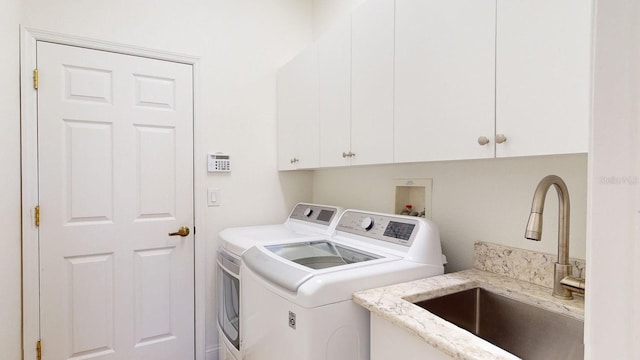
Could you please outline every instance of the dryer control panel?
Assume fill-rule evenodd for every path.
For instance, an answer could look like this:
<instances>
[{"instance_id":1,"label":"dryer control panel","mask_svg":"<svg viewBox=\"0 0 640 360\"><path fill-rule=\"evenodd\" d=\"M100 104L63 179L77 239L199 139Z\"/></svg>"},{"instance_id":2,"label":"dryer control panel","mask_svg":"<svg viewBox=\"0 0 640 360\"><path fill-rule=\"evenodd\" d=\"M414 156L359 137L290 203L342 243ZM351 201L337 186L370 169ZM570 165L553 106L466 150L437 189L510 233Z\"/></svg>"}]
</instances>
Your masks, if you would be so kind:
<instances>
[{"instance_id":1,"label":"dryer control panel","mask_svg":"<svg viewBox=\"0 0 640 360\"><path fill-rule=\"evenodd\" d=\"M420 226L420 220L416 218L412 218L401 216L394 216L375 213L370 213L348 210L342 215L336 228L336 230L402 245L411 246Z\"/></svg>"}]
</instances>

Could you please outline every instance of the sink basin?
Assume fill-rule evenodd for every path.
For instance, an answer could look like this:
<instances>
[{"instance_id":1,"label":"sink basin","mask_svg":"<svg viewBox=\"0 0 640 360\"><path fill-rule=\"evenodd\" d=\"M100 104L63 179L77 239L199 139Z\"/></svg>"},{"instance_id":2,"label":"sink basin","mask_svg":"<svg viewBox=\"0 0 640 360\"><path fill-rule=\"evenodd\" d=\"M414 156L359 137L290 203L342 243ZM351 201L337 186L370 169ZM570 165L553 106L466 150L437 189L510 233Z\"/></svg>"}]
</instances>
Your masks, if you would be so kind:
<instances>
[{"instance_id":1,"label":"sink basin","mask_svg":"<svg viewBox=\"0 0 640 360\"><path fill-rule=\"evenodd\" d=\"M475 288L415 303L417 305L442 318L507 351L523 359L583 359L584 353L583 337L584 327L583 322L577 319L518 301L480 288Z\"/></svg>"}]
</instances>

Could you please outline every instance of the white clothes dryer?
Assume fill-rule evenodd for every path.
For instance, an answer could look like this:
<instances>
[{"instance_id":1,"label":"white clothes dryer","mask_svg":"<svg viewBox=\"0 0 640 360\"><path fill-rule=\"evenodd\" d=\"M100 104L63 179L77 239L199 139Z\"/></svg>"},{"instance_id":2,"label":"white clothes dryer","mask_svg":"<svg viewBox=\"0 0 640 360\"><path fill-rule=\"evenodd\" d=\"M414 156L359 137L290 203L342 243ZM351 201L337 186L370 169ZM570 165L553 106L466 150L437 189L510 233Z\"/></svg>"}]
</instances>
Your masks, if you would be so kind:
<instances>
[{"instance_id":1,"label":"white clothes dryer","mask_svg":"<svg viewBox=\"0 0 640 360\"><path fill-rule=\"evenodd\" d=\"M308 238L320 235L329 235L333 233L338 219L343 210L339 207L304 203L299 203L293 208L285 222L281 224L240 227L229 228L219 232L220 242L217 254L217 291L218 307L217 311L220 348L218 356L222 360L242 360L241 345L242 330L241 325L241 282L240 269L242 253L253 245L274 242L297 240Z\"/></svg>"},{"instance_id":2,"label":"white clothes dryer","mask_svg":"<svg viewBox=\"0 0 640 360\"><path fill-rule=\"evenodd\" d=\"M444 269L439 234L435 223L422 218L347 210L339 218L334 236L318 236L313 238L255 245L243 253L241 266L242 294L243 359L250 360L369 360L369 313L351 300L353 292L442 274Z\"/></svg>"}]
</instances>

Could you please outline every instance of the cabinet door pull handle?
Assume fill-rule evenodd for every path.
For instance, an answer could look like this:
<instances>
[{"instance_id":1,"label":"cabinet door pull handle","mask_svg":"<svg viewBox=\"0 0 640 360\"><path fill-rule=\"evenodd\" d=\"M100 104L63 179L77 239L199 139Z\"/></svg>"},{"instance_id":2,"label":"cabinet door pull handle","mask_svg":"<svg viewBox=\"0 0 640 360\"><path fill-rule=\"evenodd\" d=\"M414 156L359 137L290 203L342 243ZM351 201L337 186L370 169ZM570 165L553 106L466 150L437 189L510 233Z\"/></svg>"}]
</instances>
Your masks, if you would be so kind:
<instances>
[{"instance_id":1,"label":"cabinet door pull handle","mask_svg":"<svg viewBox=\"0 0 640 360\"><path fill-rule=\"evenodd\" d=\"M507 137L503 134L496 134L495 139L496 143L501 144L507 141Z\"/></svg>"},{"instance_id":2,"label":"cabinet door pull handle","mask_svg":"<svg viewBox=\"0 0 640 360\"><path fill-rule=\"evenodd\" d=\"M482 145L482 146L486 145L491 142L490 141L486 136L480 136L478 139L478 144Z\"/></svg>"}]
</instances>

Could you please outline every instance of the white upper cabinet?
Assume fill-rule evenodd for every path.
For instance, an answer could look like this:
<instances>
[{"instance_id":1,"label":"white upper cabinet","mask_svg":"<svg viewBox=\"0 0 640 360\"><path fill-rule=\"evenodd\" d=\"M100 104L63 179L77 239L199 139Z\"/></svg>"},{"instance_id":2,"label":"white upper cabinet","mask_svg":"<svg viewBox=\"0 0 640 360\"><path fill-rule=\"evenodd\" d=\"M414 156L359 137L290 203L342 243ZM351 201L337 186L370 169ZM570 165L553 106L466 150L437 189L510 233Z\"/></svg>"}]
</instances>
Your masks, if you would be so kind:
<instances>
[{"instance_id":1,"label":"white upper cabinet","mask_svg":"<svg viewBox=\"0 0 640 360\"><path fill-rule=\"evenodd\" d=\"M327 167L350 165L351 137L351 16L349 15L337 21L318 41L319 63L319 105L320 127L320 167Z\"/></svg>"},{"instance_id":2,"label":"white upper cabinet","mask_svg":"<svg viewBox=\"0 0 640 360\"><path fill-rule=\"evenodd\" d=\"M277 93L278 119L278 166L280 170L315 168L319 166L318 80L318 47L314 45L309 47L280 69L278 73Z\"/></svg>"},{"instance_id":3,"label":"white upper cabinet","mask_svg":"<svg viewBox=\"0 0 640 360\"><path fill-rule=\"evenodd\" d=\"M395 49L395 131L394 138L395 162L407 162L483 158L494 157L493 141L482 145L478 143L478 138L482 136L493 140L494 127L495 51L495 0L396 0Z\"/></svg>"},{"instance_id":4,"label":"white upper cabinet","mask_svg":"<svg viewBox=\"0 0 640 360\"><path fill-rule=\"evenodd\" d=\"M393 66L394 56L394 0L368 0L352 13L352 59L351 80L351 152L356 155L351 156L351 164L376 164L393 162L393 96L394 70Z\"/></svg>"},{"instance_id":5,"label":"white upper cabinet","mask_svg":"<svg viewBox=\"0 0 640 360\"><path fill-rule=\"evenodd\" d=\"M278 77L278 98L279 170L355 165L528 156L588 152L589 137L591 63L592 1L576 0L367 0L350 14L340 19L316 42L280 70Z\"/></svg>"},{"instance_id":6,"label":"white upper cabinet","mask_svg":"<svg viewBox=\"0 0 640 360\"><path fill-rule=\"evenodd\" d=\"M498 0L497 27L496 133L505 135L507 141L496 145L496 156L501 157L588 152L589 137L591 56L592 1L573 0Z\"/></svg>"}]
</instances>

